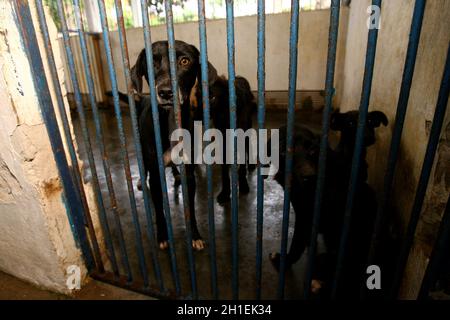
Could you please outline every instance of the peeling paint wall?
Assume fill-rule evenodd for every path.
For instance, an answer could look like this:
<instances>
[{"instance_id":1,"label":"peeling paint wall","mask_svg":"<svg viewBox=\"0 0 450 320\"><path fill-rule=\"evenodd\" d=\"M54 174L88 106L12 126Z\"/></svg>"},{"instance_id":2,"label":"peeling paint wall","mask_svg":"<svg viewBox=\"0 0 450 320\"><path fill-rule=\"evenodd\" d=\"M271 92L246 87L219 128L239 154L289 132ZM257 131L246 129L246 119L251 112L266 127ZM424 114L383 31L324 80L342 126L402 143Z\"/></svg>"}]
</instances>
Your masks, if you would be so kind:
<instances>
[{"instance_id":1,"label":"peeling paint wall","mask_svg":"<svg viewBox=\"0 0 450 320\"><path fill-rule=\"evenodd\" d=\"M40 114L36 93L33 85L29 64L20 39L20 35L14 19L12 4L8 1L0 1L0 99L2 103L0 113L0 269L15 276L46 288L61 292L67 292L66 281L66 268L70 265L80 265L84 277L86 273L79 249L76 247L70 227L64 202L61 184L46 129ZM35 28L37 29L36 10L30 1ZM50 25L51 34L56 35L54 26ZM61 63L57 53L56 57L60 72ZM38 38L42 49L42 39Z\"/></svg>"},{"instance_id":2,"label":"peeling paint wall","mask_svg":"<svg viewBox=\"0 0 450 320\"><path fill-rule=\"evenodd\" d=\"M397 164L393 194L391 219L396 214L401 232L405 228L408 222L428 140L442 76L450 37L450 2L443 0L427 1L421 38L401 146L400 153ZM379 191L382 187L397 105L409 36L412 14L415 0L391 0L383 2L372 91L370 106L371 110L380 110L386 113L390 121L389 127L379 129L377 133L377 145L369 149L368 155L370 183ZM450 112L447 112L443 131L422 213L422 217L417 230L415 243L411 253L400 297L410 299L416 297L429 257L450 190L450 155L449 151L450 125ZM366 9L371 4L369 0L352 1L349 16L346 52L343 81L336 89L342 93L342 99L338 106L344 111L358 108L360 101L368 30L366 24L368 16Z\"/></svg>"}]
</instances>

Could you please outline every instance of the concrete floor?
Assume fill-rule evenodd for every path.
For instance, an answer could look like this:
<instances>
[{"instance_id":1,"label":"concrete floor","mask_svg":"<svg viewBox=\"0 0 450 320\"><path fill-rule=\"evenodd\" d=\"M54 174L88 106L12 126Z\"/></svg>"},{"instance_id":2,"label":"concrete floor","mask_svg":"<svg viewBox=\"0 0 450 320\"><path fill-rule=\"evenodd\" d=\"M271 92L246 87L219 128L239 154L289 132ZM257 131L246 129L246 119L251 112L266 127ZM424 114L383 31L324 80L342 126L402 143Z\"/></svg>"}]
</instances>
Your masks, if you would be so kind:
<instances>
[{"instance_id":1,"label":"concrete floor","mask_svg":"<svg viewBox=\"0 0 450 320\"><path fill-rule=\"evenodd\" d=\"M151 299L150 297L112 286L108 284L93 280L84 285L81 290L76 292L71 296L64 295L45 290L7 274L0 272L0 300L67 300L71 299L84 300L147 300Z\"/></svg>"},{"instance_id":2,"label":"concrete floor","mask_svg":"<svg viewBox=\"0 0 450 320\"><path fill-rule=\"evenodd\" d=\"M101 111L101 119L107 153L119 206L120 217L125 238L130 262L135 279L140 279L139 266L135 246L134 226L131 215L125 177L121 159L116 121L112 109ZM248 178L251 189L250 194L239 197L239 282L241 299L253 299L255 295L256 223L256 171L249 174ZM262 297L267 299L276 298L278 275L268 259L269 253L280 251L281 226L283 203L283 190L275 181L265 180L264 215L263 260L263 274ZM223 207L216 203L215 208L216 243L220 298L231 299L231 211L229 205ZM179 275L181 279L183 295L190 295L190 281L185 242L185 226L182 201L181 189L174 190L172 172L167 168L166 173L176 248ZM147 222L145 218L142 195L135 187L139 177L129 115L124 109L124 124L128 145L128 150L131 161L131 170L141 226L148 270L152 284L155 284L154 273L151 265L149 243L146 231ZM197 166L196 214L200 232L208 243L208 231L205 166ZM109 205L109 198L98 145L95 141L95 129L91 114L88 112L88 124L105 204L108 208L109 221L114 239L117 259L120 261L117 231ZM207 298L211 297L209 252L208 248L195 254L198 289L200 297ZM302 282L304 270L302 260L286 274L286 299L302 298ZM306 123L320 131L321 113L314 111L298 112L296 122ZM168 252L158 251L165 287L173 289ZM267 110L267 128L277 128L286 122L286 112ZM81 157L86 160L78 118L74 116L76 139L80 146ZM220 168L214 167L214 192L216 196L220 190ZM90 180L90 171L86 162L85 179ZM293 217L291 209L291 226L289 230L291 237Z\"/></svg>"}]
</instances>

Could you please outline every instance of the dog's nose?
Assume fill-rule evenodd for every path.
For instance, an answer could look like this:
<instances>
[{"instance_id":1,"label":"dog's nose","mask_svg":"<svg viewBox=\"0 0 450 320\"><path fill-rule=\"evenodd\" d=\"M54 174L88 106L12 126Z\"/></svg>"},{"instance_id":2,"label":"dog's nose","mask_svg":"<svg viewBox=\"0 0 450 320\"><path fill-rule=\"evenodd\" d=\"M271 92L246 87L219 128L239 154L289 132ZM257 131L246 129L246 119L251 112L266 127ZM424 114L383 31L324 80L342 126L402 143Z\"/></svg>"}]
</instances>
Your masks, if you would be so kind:
<instances>
[{"instance_id":1,"label":"dog's nose","mask_svg":"<svg viewBox=\"0 0 450 320\"><path fill-rule=\"evenodd\" d=\"M158 88L158 93L159 97L165 100L171 100L173 96L173 93L170 87L160 87L162 88Z\"/></svg>"}]
</instances>

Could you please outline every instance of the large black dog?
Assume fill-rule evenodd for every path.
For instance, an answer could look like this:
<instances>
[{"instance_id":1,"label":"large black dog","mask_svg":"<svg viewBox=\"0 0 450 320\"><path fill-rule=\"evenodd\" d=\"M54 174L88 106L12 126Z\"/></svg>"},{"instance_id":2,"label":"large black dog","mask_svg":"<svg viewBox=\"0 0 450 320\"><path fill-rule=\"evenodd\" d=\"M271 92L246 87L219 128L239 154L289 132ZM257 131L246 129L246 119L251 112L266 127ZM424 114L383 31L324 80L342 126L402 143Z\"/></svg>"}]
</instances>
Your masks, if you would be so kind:
<instances>
[{"instance_id":1,"label":"large black dog","mask_svg":"<svg viewBox=\"0 0 450 320\"><path fill-rule=\"evenodd\" d=\"M230 128L230 118L229 101L228 92L229 94L228 80L221 76L216 79L209 87L210 103L210 112L215 126L222 134L225 138L226 129ZM235 80L236 98L236 127L245 131L252 128L252 118L253 114L256 110L256 106L255 99L248 81L244 77L237 76ZM223 204L229 201L230 197L230 189L229 166L225 164L221 165L222 179L222 189L217 198L218 204ZM246 151L246 163L239 166L239 194L246 194L250 191L247 179L248 145ZM226 145L224 142L223 154L226 155Z\"/></svg>"},{"instance_id":2,"label":"large black dog","mask_svg":"<svg viewBox=\"0 0 450 320\"><path fill-rule=\"evenodd\" d=\"M162 144L165 156L170 153L171 146L170 135L176 127L174 112L174 99L179 99L180 103L182 127L193 133L193 120L189 96L197 81L201 83L200 74L199 52L197 48L182 41L176 41L175 45L177 64L177 77L179 92L173 93L171 84L168 45L167 41L159 41L152 44L155 80L155 87L157 96ZM168 247L168 238L166 224L163 211L162 198L163 193L160 183L160 176L158 168L156 145L152 114L148 97L146 102L142 100L143 106L139 120L140 136L142 147L145 170L150 176L150 180L156 182L151 185L152 196L155 205L158 241L162 250ZM192 247L198 250L204 249L204 244L197 227L195 212L195 197L196 185L193 164L186 164L186 172L189 195L189 201L193 242ZM148 81L146 53L144 48L139 55L136 62L131 71L134 88L140 94L142 90L143 76ZM217 77L217 73L213 66L209 65L209 81L214 82Z\"/></svg>"},{"instance_id":3,"label":"large black dog","mask_svg":"<svg viewBox=\"0 0 450 320\"><path fill-rule=\"evenodd\" d=\"M331 118L330 129L342 132L338 147L334 150L328 147L325 187L323 194L321 219L319 225L319 231L323 236L328 253L318 256L313 279L325 287L330 284L334 271L345 211L346 201L358 120L358 110L345 113L334 113ZM375 111L368 114L364 139L364 146L352 214L346 261L347 262L344 276L347 292L359 293L359 288L365 270L363 266L366 261L377 208L375 193L367 183L367 175L366 148L375 143L375 129L382 124L386 126L389 122L383 112ZM294 166L292 178L291 203L295 212L295 221L294 232L290 248L287 257L287 268L299 260L310 241L318 167L318 159L320 147L320 137L307 128L298 126L295 130L294 143ZM274 179L284 188L284 172L286 140L286 128L281 128L280 133L280 167ZM276 253L270 257L275 267L279 268L280 255Z\"/></svg>"}]
</instances>

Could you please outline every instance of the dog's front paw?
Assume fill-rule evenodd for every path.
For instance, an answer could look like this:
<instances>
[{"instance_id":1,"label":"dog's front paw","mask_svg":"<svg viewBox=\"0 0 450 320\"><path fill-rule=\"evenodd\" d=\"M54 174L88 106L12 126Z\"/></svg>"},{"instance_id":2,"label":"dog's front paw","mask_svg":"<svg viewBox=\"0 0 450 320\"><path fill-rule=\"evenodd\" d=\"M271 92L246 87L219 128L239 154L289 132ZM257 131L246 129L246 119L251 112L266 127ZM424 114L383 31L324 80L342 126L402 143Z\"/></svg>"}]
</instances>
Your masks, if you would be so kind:
<instances>
[{"instance_id":1,"label":"dog's front paw","mask_svg":"<svg viewBox=\"0 0 450 320\"><path fill-rule=\"evenodd\" d=\"M192 240L192 245L193 249L198 250L196 251L200 251L204 249L206 244L205 243L202 239L198 239L196 240Z\"/></svg>"},{"instance_id":2,"label":"dog's front paw","mask_svg":"<svg viewBox=\"0 0 450 320\"><path fill-rule=\"evenodd\" d=\"M169 246L169 245L168 241L163 241L159 242L159 248L162 250L166 250Z\"/></svg>"},{"instance_id":3,"label":"dog's front paw","mask_svg":"<svg viewBox=\"0 0 450 320\"><path fill-rule=\"evenodd\" d=\"M217 202L221 205L223 205L229 202L230 200L230 193L225 191L221 191L217 197Z\"/></svg>"}]
</instances>

